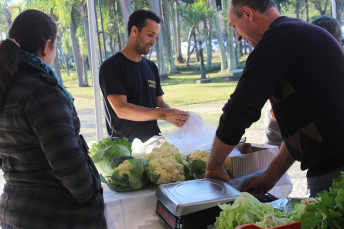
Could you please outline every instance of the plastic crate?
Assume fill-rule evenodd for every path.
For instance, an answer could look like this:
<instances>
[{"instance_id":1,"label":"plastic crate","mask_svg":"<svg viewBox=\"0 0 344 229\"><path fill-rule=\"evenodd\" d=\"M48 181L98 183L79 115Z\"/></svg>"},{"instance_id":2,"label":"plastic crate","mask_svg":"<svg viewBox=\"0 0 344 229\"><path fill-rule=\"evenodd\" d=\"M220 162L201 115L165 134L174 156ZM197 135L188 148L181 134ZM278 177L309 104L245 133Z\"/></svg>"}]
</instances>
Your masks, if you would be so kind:
<instances>
[{"instance_id":1,"label":"plastic crate","mask_svg":"<svg viewBox=\"0 0 344 229\"><path fill-rule=\"evenodd\" d=\"M270 228L271 229L301 229L301 224L298 220L297 222L295 222L287 224L274 227ZM263 229L259 227L252 224L246 224L244 225L243 225L235 227L235 229Z\"/></svg>"}]
</instances>

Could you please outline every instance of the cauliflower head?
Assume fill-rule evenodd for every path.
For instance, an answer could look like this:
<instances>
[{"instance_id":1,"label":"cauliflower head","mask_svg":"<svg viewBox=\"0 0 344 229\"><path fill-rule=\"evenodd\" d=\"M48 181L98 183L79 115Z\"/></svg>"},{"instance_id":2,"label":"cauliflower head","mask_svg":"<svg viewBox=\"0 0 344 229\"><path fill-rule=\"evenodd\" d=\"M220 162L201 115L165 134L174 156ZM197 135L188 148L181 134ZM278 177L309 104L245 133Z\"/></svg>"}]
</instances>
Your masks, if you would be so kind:
<instances>
[{"instance_id":1,"label":"cauliflower head","mask_svg":"<svg viewBox=\"0 0 344 229\"><path fill-rule=\"evenodd\" d=\"M211 153L207 150L194 150L189 157L190 157L194 160L201 160L207 162L209 158L210 154Z\"/></svg>"},{"instance_id":2,"label":"cauliflower head","mask_svg":"<svg viewBox=\"0 0 344 229\"><path fill-rule=\"evenodd\" d=\"M178 148L171 144L166 141L159 147L155 147L151 153L145 155L144 157L148 162L147 170L148 170L147 174L152 182L157 184L161 184L175 182L183 181L187 179L190 175L189 165L186 160L186 156L180 153Z\"/></svg>"},{"instance_id":3,"label":"cauliflower head","mask_svg":"<svg viewBox=\"0 0 344 229\"><path fill-rule=\"evenodd\" d=\"M170 183L174 182L183 181L185 180L184 171L184 166L176 161L174 157L169 157L167 158L157 158L153 160L148 163L148 169L152 175L153 174L159 176L158 180L154 183L159 184Z\"/></svg>"},{"instance_id":4,"label":"cauliflower head","mask_svg":"<svg viewBox=\"0 0 344 229\"><path fill-rule=\"evenodd\" d=\"M149 157L152 161L153 160L157 158L165 158L177 156L182 159L185 160L186 160L186 156L180 153L179 149L174 145L166 141L165 141L158 147L153 148L151 153L144 155L145 160L149 160Z\"/></svg>"},{"instance_id":5,"label":"cauliflower head","mask_svg":"<svg viewBox=\"0 0 344 229\"><path fill-rule=\"evenodd\" d=\"M115 167L114 172L118 171L121 177L122 176L124 175L122 174L126 174L133 169L133 166L128 162L130 161L126 160L116 168Z\"/></svg>"}]
</instances>

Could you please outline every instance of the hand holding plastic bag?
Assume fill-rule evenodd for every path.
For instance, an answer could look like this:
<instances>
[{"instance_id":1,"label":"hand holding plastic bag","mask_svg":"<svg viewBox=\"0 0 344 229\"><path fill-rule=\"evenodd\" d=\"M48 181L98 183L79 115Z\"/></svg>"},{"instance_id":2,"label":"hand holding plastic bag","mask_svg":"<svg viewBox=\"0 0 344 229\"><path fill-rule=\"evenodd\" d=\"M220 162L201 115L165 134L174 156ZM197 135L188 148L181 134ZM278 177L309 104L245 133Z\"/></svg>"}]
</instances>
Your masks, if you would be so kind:
<instances>
[{"instance_id":1,"label":"hand holding plastic bag","mask_svg":"<svg viewBox=\"0 0 344 229\"><path fill-rule=\"evenodd\" d=\"M176 127L171 130L166 132L164 135L166 137L167 141L176 146L182 154L186 154L196 149L203 150L210 150L216 131L216 127L204 120L194 112L189 112L190 114L189 120L184 124L184 126L180 128Z\"/></svg>"}]
</instances>

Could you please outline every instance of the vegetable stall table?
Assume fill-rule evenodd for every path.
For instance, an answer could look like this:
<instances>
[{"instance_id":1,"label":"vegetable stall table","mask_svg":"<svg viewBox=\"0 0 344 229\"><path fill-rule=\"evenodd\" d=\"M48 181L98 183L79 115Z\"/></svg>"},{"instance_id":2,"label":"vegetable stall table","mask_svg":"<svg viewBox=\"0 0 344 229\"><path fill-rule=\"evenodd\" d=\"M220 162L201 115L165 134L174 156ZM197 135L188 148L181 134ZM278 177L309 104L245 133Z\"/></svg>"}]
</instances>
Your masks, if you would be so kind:
<instances>
[{"instance_id":1,"label":"vegetable stall table","mask_svg":"<svg viewBox=\"0 0 344 229\"><path fill-rule=\"evenodd\" d=\"M156 213L157 204L158 200L155 194L158 187L157 185L148 185L139 190L127 192L117 192L110 190L106 184L102 183L105 205L105 216L107 221L108 229L164 229L168 228L158 216ZM289 183L289 177L284 176L276 185L273 189L277 188L276 192L271 193L283 194L285 198L291 191L292 187ZM243 179L238 178L230 180L234 187L243 185L241 183L247 179ZM251 174L247 177L250 177L254 174ZM275 195L280 197L280 195Z\"/></svg>"}]
</instances>

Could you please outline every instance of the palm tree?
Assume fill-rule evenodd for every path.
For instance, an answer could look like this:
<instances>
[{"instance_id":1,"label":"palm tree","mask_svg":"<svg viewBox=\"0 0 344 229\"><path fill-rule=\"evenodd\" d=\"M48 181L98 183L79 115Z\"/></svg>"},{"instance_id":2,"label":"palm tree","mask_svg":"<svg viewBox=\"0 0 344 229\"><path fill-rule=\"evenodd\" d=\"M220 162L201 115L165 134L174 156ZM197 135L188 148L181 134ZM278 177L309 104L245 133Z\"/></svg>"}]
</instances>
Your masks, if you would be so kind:
<instances>
[{"instance_id":1,"label":"palm tree","mask_svg":"<svg viewBox=\"0 0 344 229\"><path fill-rule=\"evenodd\" d=\"M217 36L220 50L221 58L221 69L222 71L228 68L228 63L226 54L226 50L224 46L223 36L220 28L218 14L216 7L216 3L215 0L211 0L211 7L212 7L214 12L216 12L214 16L215 31Z\"/></svg>"},{"instance_id":2,"label":"palm tree","mask_svg":"<svg viewBox=\"0 0 344 229\"><path fill-rule=\"evenodd\" d=\"M164 31L164 32L166 39L164 40L166 45L165 51L166 49L166 56L167 56L170 68L170 73L176 73L177 71L176 67L174 62L172 45L171 36L170 23L171 25L170 16L170 12L169 7L168 0L162 0L163 15Z\"/></svg>"},{"instance_id":3,"label":"palm tree","mask_svg":"<svg viewBox=\"0 0 344 229\"><path fill-rule=\"evenodd\" d=\"M160 78L166 78L168 77L166 65L165 63L164 52L163 34L160 32L158 37L157 40L156 47L156 51L158 66L159 70ZM161 18L161 11L159 5L159 0L149 0L149 2L150 10L155 13L155 14Z\"/></svg>"}]
</instances>

